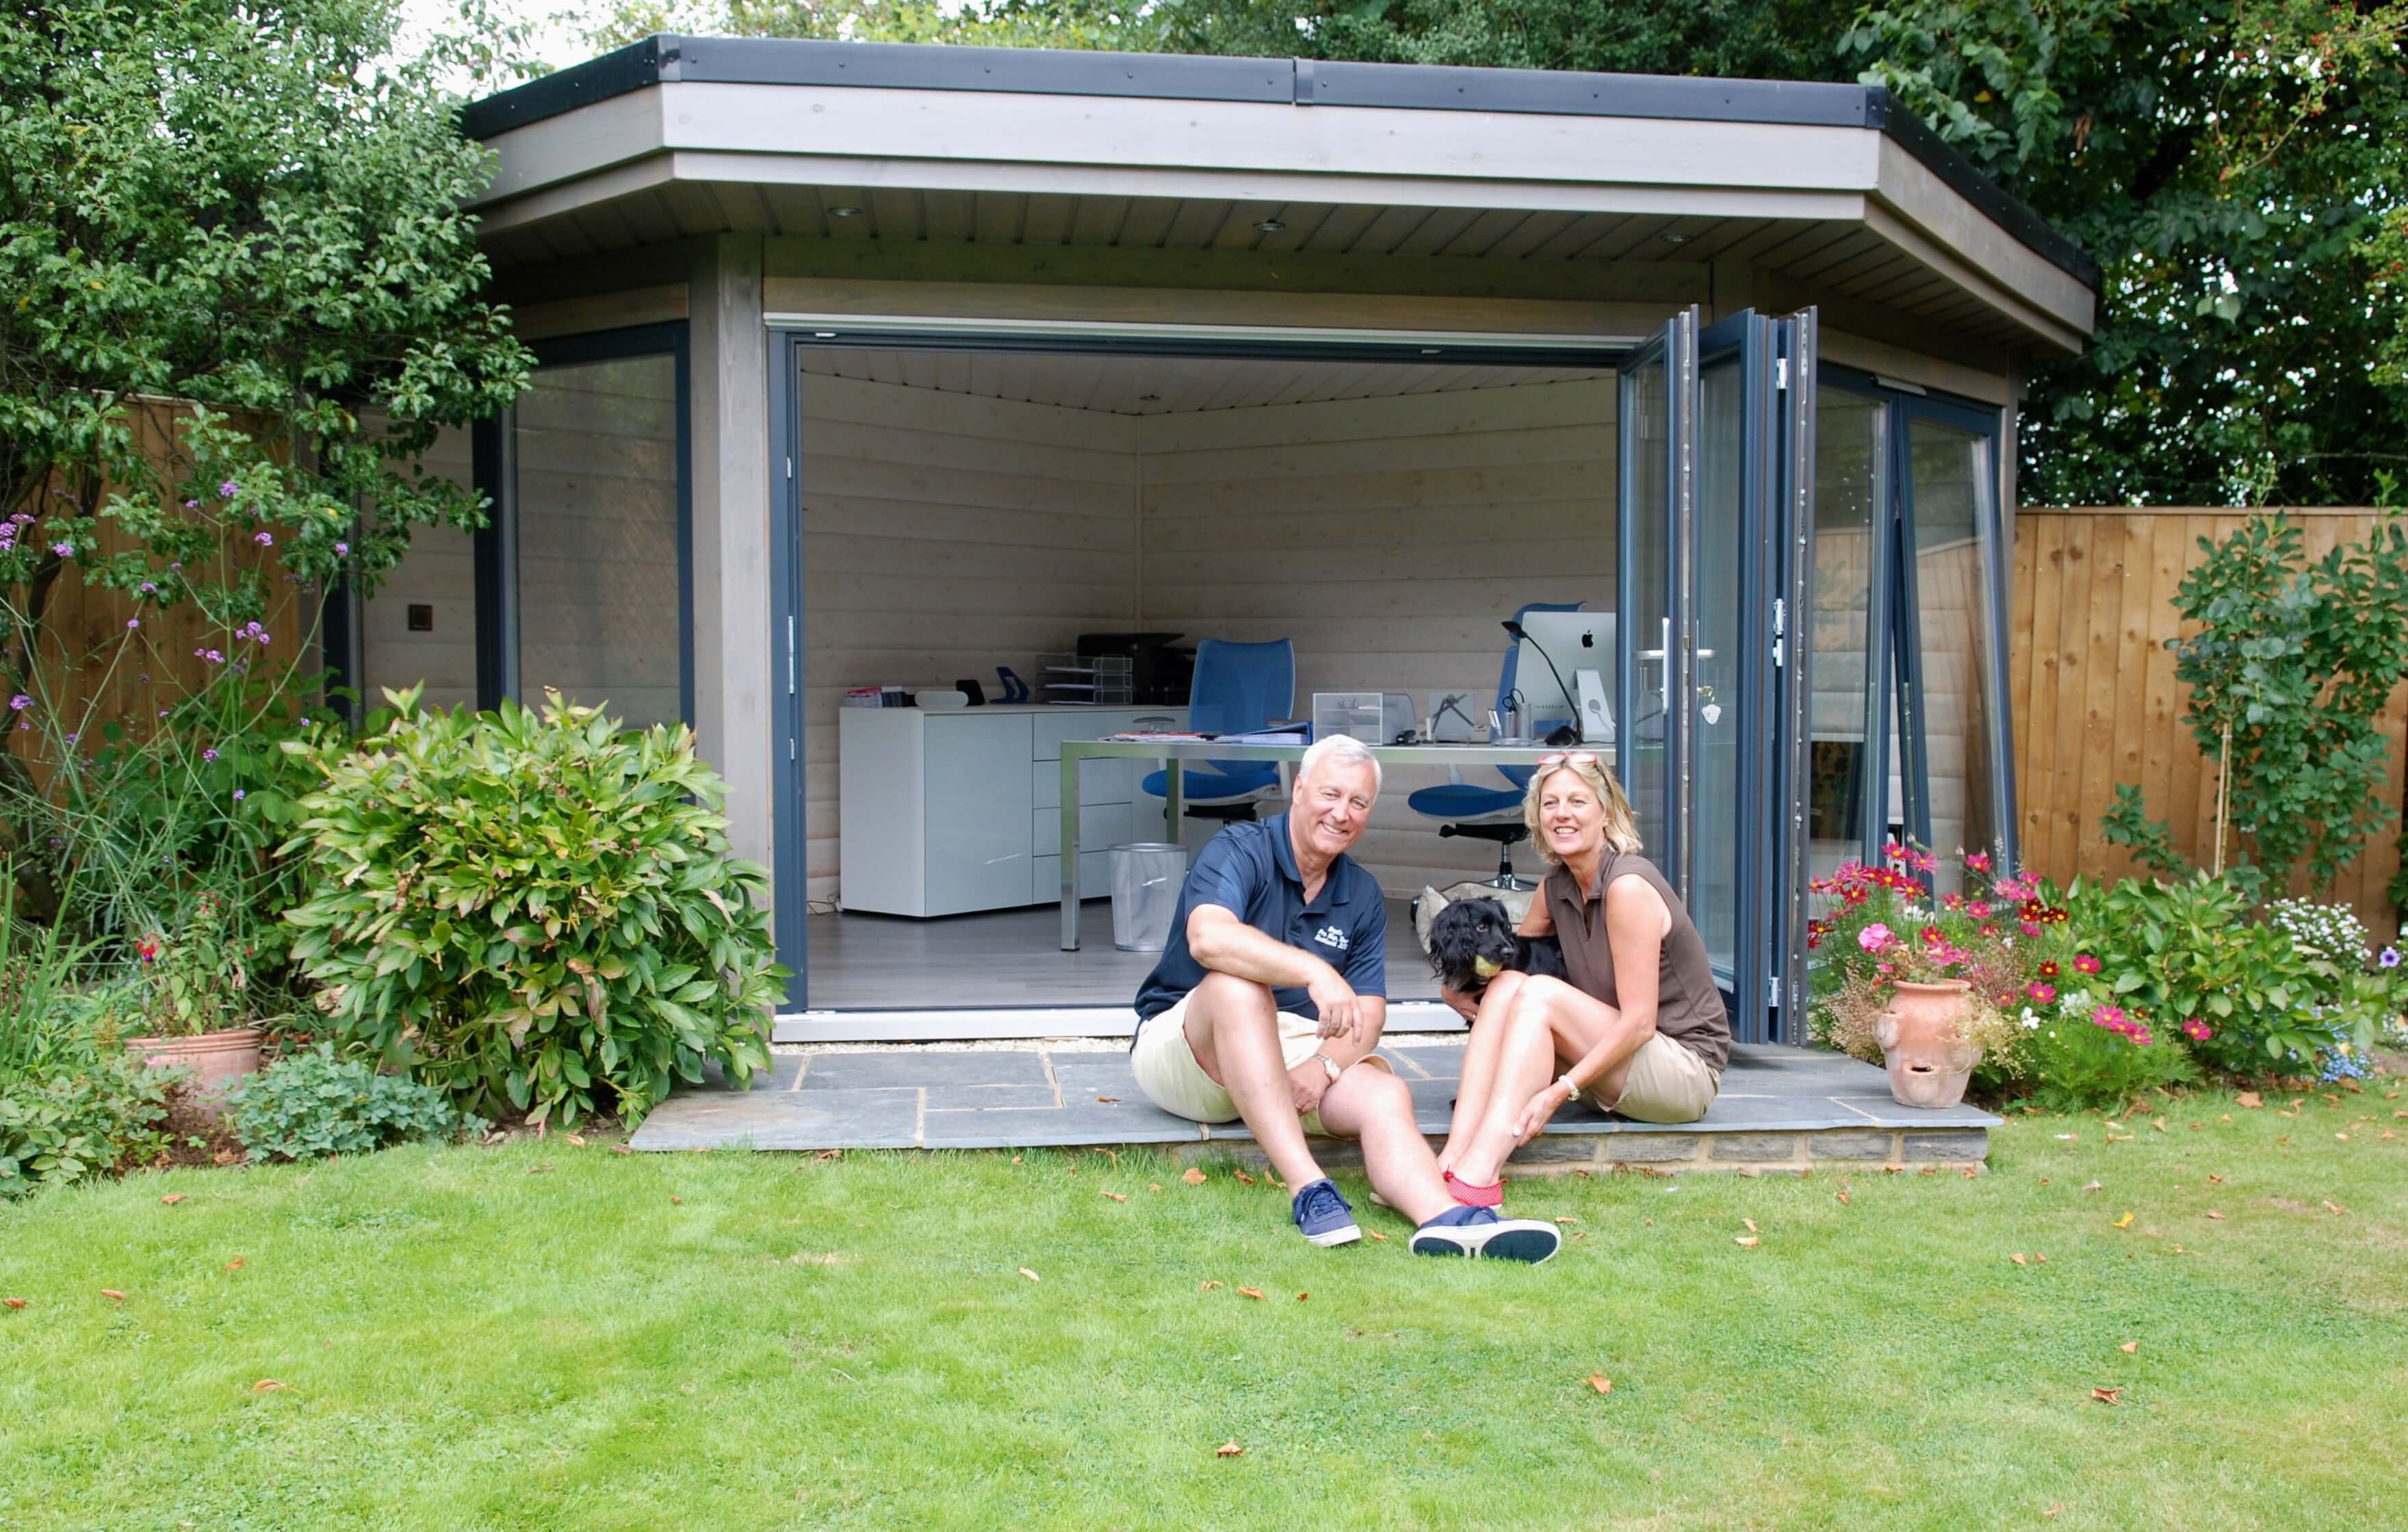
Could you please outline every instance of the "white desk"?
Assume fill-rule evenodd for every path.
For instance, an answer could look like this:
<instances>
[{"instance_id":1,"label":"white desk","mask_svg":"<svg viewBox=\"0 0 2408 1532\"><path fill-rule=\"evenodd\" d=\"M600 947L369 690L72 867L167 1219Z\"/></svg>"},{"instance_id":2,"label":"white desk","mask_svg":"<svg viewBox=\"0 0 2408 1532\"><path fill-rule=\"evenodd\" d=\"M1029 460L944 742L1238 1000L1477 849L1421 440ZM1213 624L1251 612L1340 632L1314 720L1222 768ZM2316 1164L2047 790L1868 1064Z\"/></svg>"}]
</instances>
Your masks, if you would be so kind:
<instances>
[{"instance_id":1,"label":"white desk","mask_svg":"<svg viewBox=\"0 0 2408 1532\"><path fill-rule=\"evenodd\" d=\"M1182 764L1190 760L1254 761L1279 763L1284 796L1294 765L1303 756L1306 747L1196 740L1145 740L1065 739L1060 745L1060 868L1078 866L1082 856L1079 806L1082 763L1102 760L1162 761L1167 768L1165 820L1176 826L1182 814ZM1533 766L1543 756L1561 752L1562 747L1451 744L1370 747L1372 755L1385 766ZM1079 892L1065 876L1059 887L1062 912L1060 949L1077 952Z\"/></svg>"},{"instance_id":2,"label":"white desk","mask_svg":"<svg viewBox=\"0 0 2408 1532\"><path fill-rule=\"evenodd\" d=\"M840 898L847 909L922 918L1048 903L1068 883L1054 851L1065 838L1090 849L1071 854L1079 896L1109 895L1108 845L1165 838L1161 804L1138 791L1148 766L1142 759L1098 760L1072 775L1073 792L1067 801L1055 795L1065 775L1055 768L1063 741L1131 729L1142 719L1182 718L1182 708L992 705L952 710L839 709Z\"/></svg>"}]
</instances>

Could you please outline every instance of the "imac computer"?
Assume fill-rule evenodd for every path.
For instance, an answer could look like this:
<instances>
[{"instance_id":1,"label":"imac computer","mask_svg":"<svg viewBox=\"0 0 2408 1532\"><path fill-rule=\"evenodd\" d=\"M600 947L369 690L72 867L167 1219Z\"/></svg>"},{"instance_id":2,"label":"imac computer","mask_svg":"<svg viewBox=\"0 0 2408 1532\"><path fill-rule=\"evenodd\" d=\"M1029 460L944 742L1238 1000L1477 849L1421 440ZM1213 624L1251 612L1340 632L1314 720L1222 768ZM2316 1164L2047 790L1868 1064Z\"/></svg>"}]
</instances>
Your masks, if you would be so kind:
<instances>
[{"instance_id":1,"label":"imac computer","mask_svg":"<svg viewBox=\"0 0 2408 1532\"><path fill-rule=\"evenodd\" d=\"M1526 735L1534 741L1577 718L1582 743L1592 747L1613 742L1615 726L1612 704L1617 669L1616 618L1612 613L1533 611L1522 619L1514 686L1522 695Z\"/></svg>"}]
</instances>

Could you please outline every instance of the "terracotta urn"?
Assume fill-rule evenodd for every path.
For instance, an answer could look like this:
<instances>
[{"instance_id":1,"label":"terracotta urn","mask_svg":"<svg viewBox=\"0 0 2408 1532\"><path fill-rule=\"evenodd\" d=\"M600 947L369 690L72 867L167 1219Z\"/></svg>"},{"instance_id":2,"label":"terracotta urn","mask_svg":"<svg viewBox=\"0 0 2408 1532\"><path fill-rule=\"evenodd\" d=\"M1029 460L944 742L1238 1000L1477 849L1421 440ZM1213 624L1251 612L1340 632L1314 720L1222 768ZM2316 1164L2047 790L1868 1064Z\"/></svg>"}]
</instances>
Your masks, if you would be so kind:
<instances>
[{"instance_id":1,"label":"terracotta urn","mask_svg":"<svg viewBox=\"0 0 2408 1532\"><path fill-rule=\"evenodd\" d=\"M1964 980L1951 980L1933 983L1896 982L1890 1008L1875 1018L1875 1039L1884 1050L1885 1067L1894 1097L1902 1106L1940 1110L1960 1104L1981 1051L1962 1036L1971 985Z\"/></svg>"},{"instance_id":2,"label":"terracotta urn","mask_svg":"<svg viewBox=\"0 0 2408 1532\"><path fill-rule=\"evenodd\" d=\"M213 1113L221 1109L226 1089L237 1079L260 1069L263 1035L258 1029L246 1027L222 1030L192 1037L138 1037L126 1039L127 1049L147 1067L189 1067L194 1073L188 1089L195 1103Z\"/></svg>"}]
</instances>

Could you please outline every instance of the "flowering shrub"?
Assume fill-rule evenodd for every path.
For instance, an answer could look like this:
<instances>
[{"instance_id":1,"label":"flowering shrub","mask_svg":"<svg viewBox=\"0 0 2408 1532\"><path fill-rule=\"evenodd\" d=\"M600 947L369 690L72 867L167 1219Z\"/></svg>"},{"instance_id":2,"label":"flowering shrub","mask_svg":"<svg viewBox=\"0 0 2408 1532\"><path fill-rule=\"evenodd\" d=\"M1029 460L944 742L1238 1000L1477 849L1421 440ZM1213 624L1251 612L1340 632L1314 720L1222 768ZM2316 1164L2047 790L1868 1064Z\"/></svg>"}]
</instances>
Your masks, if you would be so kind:
<instances>
[{"instance_id":1,"label":"flowering shrub","mask_svg":"<svg viewBox=\"0 0 2408 1532\"><path fill-rule=\"evenodd\" d=\"M690 729L624 733L601 712L550 697L539 715L507 702L497 713L422 711L414 690L353 749L295 747L323 775L289 851L308 858L309 897L292 913L295 956L324 987L318 1000L342 1043L360 1045L473 1110L567 1124L610 1107L638 1121L680 1080L697 1082L714 1060L738 1085L767 1064L767 1022L787 971L774 963L764 868L732 856L718 807L724 786L695 756Z\"/></svg>"}]
</instances>

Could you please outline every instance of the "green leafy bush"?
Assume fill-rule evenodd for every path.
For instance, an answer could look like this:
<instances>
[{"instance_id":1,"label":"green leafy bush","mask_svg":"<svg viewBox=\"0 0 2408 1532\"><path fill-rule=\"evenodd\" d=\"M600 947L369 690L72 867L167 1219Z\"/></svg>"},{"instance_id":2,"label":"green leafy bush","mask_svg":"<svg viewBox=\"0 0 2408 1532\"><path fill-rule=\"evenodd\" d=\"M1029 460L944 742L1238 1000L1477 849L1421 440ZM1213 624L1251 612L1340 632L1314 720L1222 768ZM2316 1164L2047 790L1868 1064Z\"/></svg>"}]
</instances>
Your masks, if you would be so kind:
<instances>
[{"instance_id":1,"label":"green leafy bush","mask_svg":"<svg viewBox=\"0 0 2408 1532\"><path fill-rule=\"evenodd\" d=\"M337 1057L330 1044L284 1057L258 1074L238 1081L226 1095L230 1123L251 1157L296 1160L368 1152L400 1143L447 1140L482 1132L483 1119L460 1111L436 1088L401 1077L380 1074L365 1061Z\"/></svg>"},{"instance_id":2,"label":"green leafy bush","mask_svg":"<svg viewBox=\"0 0 2408 1532\"><path fill-rule=\"evenodd\" d=\"M286 849L309 858L310 896L287 917L298 930L294 954L324 987L319 1002L341 1040L362 1044L469 1110L567 1124L609 1107L637 1122L680 1081L699 1081L712 1060L738 1085L767 1063L767 1024L786 970L775 964L764 868L732 856L719 809L724 785L696 758L688 728L624 732L603 713L550 697L539 714L507 702L497 713L422 710L414 693L390 694L398 710L375 722L354 751L317 750L323 787L304 798L302 833Z\"/></svg>"},{"instance_id":3,"label":"green leafy bush","mask_svg":"<svg viewBox=\"0 0 2408 1532\"><path fill-rule=\"evenodd\" d=\"M168 1098L189 1071L144 1068L120 1051L95 1048L73 1064L58 1063L40 1072L0 1081L0 1198L23 1196L49 1184L62 1184L110 1172L122 1164L153 1159L167 1148Z\"/></svg>"},{"instance_id":4,"label":"green leafy bush","mask_svg":"<svg viewBox=\"0 0 2408 1532\"><path fill-rule=\"evenodd\" d=\"M2051 1111L2071 1111L2117 1105L2152 1089L2190 1083L2200 1077L2199 1066L2179 1041L2143 1030L2115 1029L2072 1014L2051 1018L2030 1034L2027 1052L2028 1072L2022 1083L2030 1102Z\"/></svg>"}]
</instances>

